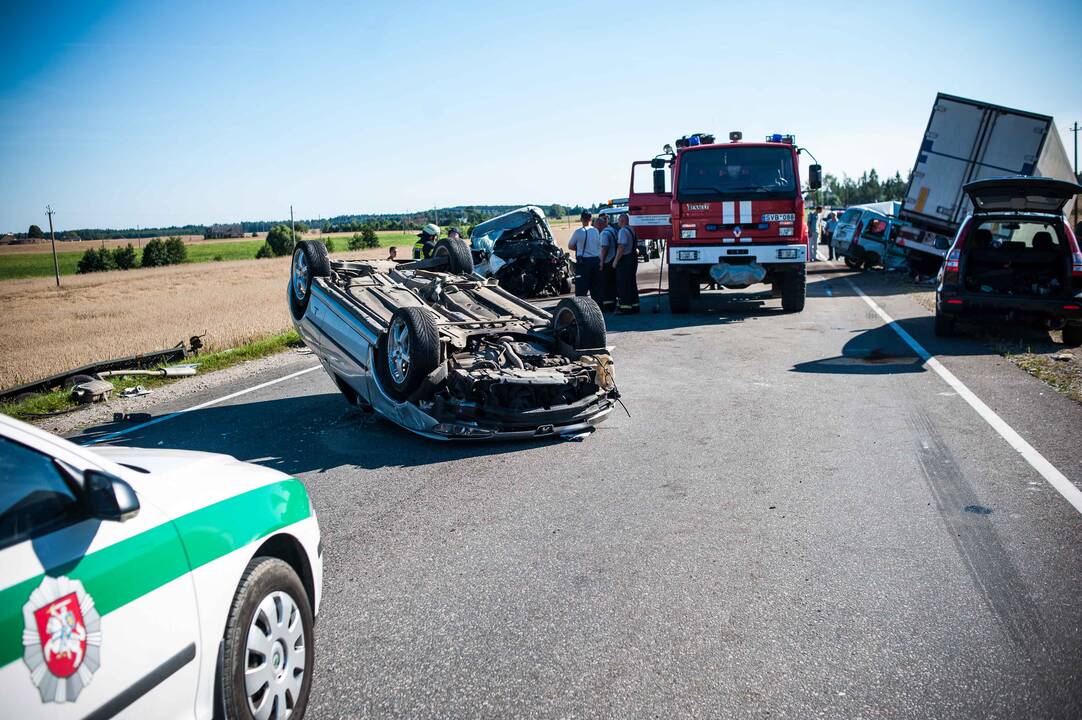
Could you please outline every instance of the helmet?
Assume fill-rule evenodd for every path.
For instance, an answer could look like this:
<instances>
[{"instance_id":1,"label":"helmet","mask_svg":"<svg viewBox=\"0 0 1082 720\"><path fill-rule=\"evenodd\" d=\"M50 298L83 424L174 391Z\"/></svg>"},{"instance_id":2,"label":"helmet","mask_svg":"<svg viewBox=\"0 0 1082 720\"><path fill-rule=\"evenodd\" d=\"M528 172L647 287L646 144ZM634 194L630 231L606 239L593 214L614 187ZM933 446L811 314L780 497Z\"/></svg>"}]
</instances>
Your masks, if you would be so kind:
<instances>
[{"instance_id":1,"label":"helmet","mask_svg":"<svg viewBox=\"0 0 1082 720\"><path fill-rule=\"evenodd\" d=\"M440 233L440 228L438 225L431 223L427 223L421 230L422 233L436 237L438 237Z\"/></svg>"}]
</instances>

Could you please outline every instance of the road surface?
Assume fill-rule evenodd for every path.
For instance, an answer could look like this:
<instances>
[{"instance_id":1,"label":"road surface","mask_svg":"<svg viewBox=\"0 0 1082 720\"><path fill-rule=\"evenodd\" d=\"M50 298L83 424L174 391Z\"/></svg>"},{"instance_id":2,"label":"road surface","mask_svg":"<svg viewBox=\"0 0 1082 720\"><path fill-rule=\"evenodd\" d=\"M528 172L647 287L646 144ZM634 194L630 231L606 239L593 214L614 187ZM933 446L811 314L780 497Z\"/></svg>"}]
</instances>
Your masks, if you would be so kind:
<instances>
[{"instance_id":1,"label":"road surface","mask_svg":"<svg viewBox=\"0 0 1082 720\"><path fill-rule=\"evenodd\" d=\"M310 718L394 717L667 718L695 717L980 718L1079 717L1082 713L1082 516L1068 497L1082 477L1078 439L1082 409L971 339L937 340L928 311L879 277L820 263L811 267L807 310L786 315L768 294L705 295L694 315L651 314L654 297L644 299L644 315L609 321L618 381L631 417L617 412L584 442L444 445L425 441L348 406L319 369L109 440L116 443L221 451L301 477L314 497L325 539L325 590ZM885 321L888 315L956 381L951 384ZM155 409L158 415L213 399L210 395ZM299 356L281 375L304 370L316 361ZM83 439L126 428L118 424L88 429ZM257 376L217 396L276 379ZM1034 452L1021 452L1004 438L1011 431ZM967 392L995 414L978 413ZM1050 471L1066 477L1057 490Z\"/></svg>"}]
</instances>

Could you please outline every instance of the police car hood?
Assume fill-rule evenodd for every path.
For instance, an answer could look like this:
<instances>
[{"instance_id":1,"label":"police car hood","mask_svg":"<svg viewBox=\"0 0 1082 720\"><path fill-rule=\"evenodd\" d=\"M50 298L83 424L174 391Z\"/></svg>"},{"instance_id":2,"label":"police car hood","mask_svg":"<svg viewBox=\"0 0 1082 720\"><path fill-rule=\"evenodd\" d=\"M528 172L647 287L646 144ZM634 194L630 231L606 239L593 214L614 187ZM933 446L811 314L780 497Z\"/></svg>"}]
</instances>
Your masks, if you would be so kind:
<instances>
[{"instance_id":1,"label":"police car hood","mask_svg":"<svg viewBox=\"0 0 1082 720\"><path fill-rule=\"evenodd\" d=\"M147 449L123 447L95 447L95 453L127 470L124 476L140 496L147 499L174 517L215 502L270 484L286 480L290 477L278 471L238 460L228 455L195 451L167 449Z\"/></svg>"}]
</instances>

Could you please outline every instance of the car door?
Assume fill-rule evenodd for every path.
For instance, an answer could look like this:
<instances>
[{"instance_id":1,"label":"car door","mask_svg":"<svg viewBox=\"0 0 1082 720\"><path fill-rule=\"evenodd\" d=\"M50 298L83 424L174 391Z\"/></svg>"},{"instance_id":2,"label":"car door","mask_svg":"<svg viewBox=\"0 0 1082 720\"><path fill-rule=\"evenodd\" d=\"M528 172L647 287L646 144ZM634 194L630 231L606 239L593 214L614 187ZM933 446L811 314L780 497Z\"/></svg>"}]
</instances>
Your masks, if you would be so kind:
<instances>
[{"instance_id":1,"label":"car door","mask_svg":"<svg viewBox=\"0 0 1082 720\"><path fill-rule=\"evenodd\" d=\"M87 510L82 474L95 466L86 457L40 440L36 435L0 435L0 680L6 717L90 718L119 716L166 718L192 717L198 676L197 652L198 624L194 591L184 550L172 523L162 511L140 500L138 514L123 521L95 519Z\"/></svg>"}]
</instances>

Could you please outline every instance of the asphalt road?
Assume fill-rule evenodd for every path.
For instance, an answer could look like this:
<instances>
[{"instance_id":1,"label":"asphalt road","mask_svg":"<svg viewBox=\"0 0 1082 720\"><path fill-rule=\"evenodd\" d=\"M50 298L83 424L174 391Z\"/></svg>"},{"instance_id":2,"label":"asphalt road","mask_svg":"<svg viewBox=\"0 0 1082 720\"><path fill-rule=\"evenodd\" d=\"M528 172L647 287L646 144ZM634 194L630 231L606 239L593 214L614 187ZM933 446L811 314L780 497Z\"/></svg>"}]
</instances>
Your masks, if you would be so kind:
<instances>
[{"instance_id":1,"label":"asphalt road","mask_svg":"<svg viewBox=\"0 0 1082 720\"><path fill-rule=\"evenodd\" d=\"M113 442L221 451L295 474L314 496L325 540L325 596L317 631L317 668L309 717L486 717L1041 718L1082 716L1082 516L853 291L849 277L1068 479L1082 481L1078 436L1082 409L971 339L935 340L929 313L889 282L818 263L812 267L807 310L787 315L767 294L705 294L696 314L649 313L611 319L610 339L627 408L582 442L456 445L428 442L348 407L321 370L123 436ZM281 375L314 363L299 357Z\"/></svg>"}]
</instances>

